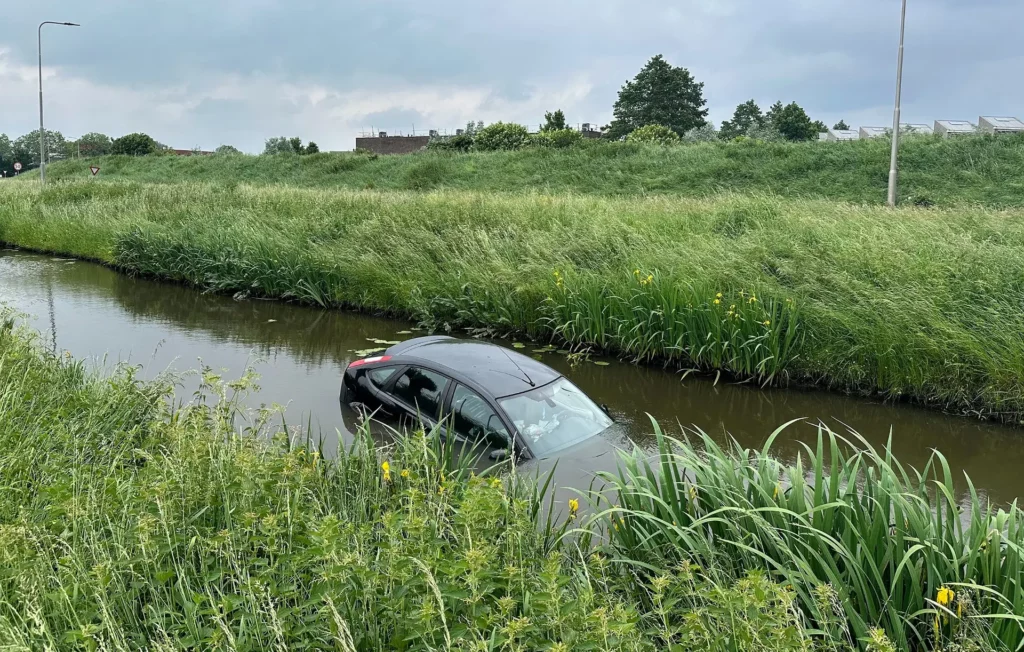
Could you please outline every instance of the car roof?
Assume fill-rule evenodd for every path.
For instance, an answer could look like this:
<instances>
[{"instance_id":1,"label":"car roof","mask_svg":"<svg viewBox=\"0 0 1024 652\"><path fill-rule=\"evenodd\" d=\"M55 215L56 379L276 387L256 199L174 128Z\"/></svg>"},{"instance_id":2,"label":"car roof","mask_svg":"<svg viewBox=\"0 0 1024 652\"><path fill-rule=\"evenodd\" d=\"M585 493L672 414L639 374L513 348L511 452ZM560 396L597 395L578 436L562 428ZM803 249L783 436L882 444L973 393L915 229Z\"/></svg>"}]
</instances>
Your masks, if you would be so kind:
<instances>
[{"instance_id":1,"label":"car roof","mask_svg":"<svg viewBox=\"0 0 1024 652\"><path fill-rule=\"evenodd\" d=\"M498 398L520 393L545 385L562 376L557 371L529 357L495 344L472 340L462 340L445 336L433 336L413 339L392 347L385 353L397 361L422 361L436 367L443 367L463 376Z\"/></svg>"}]
</instances>

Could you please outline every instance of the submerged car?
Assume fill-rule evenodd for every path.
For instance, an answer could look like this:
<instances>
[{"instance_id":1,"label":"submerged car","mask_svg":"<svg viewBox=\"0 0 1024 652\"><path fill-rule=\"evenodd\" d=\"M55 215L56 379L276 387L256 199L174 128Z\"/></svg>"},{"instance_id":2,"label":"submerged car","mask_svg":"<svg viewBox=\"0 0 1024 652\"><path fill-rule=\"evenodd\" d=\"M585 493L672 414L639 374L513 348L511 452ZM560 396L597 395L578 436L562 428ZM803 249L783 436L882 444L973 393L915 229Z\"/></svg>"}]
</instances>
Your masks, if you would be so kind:
<instances>
[{"instance_id":1,"label":"submerged car","mask_svg":"<svg viewBox=\"0 0 1024 652\"><path fill-rule=\"evenodd\" d=\"M382 414L429 428L439 427L445 436L453 436L459 441L487 447L490 459L499 460L511 454L516 462L544 459L578 448L610 428L613 422L604 407L599 406L557 371L529 357L495 344L442 336L432 336L413 339L391 347L380 355L353 361L344 372L342 401L365 413Z\"/></svg>"}]
</instances>

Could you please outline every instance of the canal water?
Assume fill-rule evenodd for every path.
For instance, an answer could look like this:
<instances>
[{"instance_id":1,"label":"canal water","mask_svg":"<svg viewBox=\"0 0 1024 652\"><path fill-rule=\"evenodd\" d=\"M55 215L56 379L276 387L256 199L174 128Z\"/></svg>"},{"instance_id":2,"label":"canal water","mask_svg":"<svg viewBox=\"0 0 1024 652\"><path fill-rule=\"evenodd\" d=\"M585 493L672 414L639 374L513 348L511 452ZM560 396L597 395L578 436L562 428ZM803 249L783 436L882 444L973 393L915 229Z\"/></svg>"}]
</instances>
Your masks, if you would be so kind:
<instances>
[{"instance_id":1,"label":"canal water","mask_svg":"<svg viewBox=\"0 0 1024 652\"><path fill-rule=\"evenodd\" d=\"M310 425L327 439L347 436L352 420L341 409L338 399L341 375L347 363L377 340L398 341L419 335L412 323L345 312L319 310L272 301L242 300L206 294L176 285L131 278L90 263L4 250L0 252L0 301L28 314L47 345L108 369L121 361L141 365L147 378L168 370L184 372L206 365L233 379L251 365L260 375L260 390L250 397L250 404L286 404L288 423ZM671 432L695 426L724 442L730 435L746 447L759 447L776 427L795 418L807 421L790 427L774 448L777 456L792 461L801 450L799 441L814 443L818 420L841 433L853 428L875 446L882 447L891 435L897 458L920 469L934 448L946 455L955 474L968 473L981 492L999 503L1010 502L1024 493L1024 430L947 415L926 409L817 391L770 389L724 383L659 368L637 366L611 359L589 361L572 367L564 355L553 352L535 354L563 373L598 402L607 404L630 438L642 446L651 444L649 413ZM183 399L189 398L197 380L184 377L180 392ZM526 354L544 345L527 343Z\"/></svg>"}]
</instances>

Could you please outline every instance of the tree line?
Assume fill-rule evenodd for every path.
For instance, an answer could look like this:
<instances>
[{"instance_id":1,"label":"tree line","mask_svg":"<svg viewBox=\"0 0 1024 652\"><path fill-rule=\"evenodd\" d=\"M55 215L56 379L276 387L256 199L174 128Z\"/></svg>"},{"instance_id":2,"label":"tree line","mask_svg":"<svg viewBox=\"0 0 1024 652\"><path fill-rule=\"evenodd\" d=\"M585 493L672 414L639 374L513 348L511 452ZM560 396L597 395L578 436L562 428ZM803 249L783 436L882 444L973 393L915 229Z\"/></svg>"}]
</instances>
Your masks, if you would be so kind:
<instances>
[{"instance_id":1,"label":"tree line","mask_svg":"<svg viewBox=\"0 0 1024 652\"><path fill-rule=\"evenodd\" d=\"M97 132L90 132L77 139L66 139L60 131L45 130L44 135L44 148L47 154L47 161L113 155L144 156L172 154L174 150L144 133L132 133L116 138ZM13 140L6 134L0 132L0 175L11 176L15 173L14 164L21 163L24 170L39 167L40 151L40 131L37 129ZM217 154L240 153L237 149L229 145L223 145L216 150Z\"/></svg>"},{"instance_id":2,"label":"tree line","mask_svg":"<svg viewBox=\"0 0 1024 652\"><path fill-rule=\"evenodd\" d=\"M602 128L604 139L662 143L749 139L765 141L812 141L829 128L820 120L813 120L797 102L776 102L765 111L752 99L737 106L731 119L723 122L718 129L708 119L709 112L704 94L704 83L696 80L687 68L672 66L661 54L651 58L635 77L624 84L613 107L614 119ZM569 147L583 140L580 134L568 128L564 111L547 112L539 133L531 134L519 124L499 122L486 126L481 122L469 122L460 135L436 137L427 148L451 151L481 151L517 149L524 146ZM850 129L843 120L832 127L841 130Z\"/></svg>"},{"instance_id":3,"label":"tree line","mask_svg":"<svg viewBox=\"0 0 1024 652\"><path fill-rule=\"evenodd\" d=\"M806 141L816 139L819 133L829 130L824 122L812 119L797 102L776 102L765 113L753 99L737 106L731 120L724 121L718 130L709 122L703 82L698 82L686 68L674 67L660 54L651 58L633 80L627 81L620 91L613 108L614 120L604 128L605 136L611 139L625 138L639 129L653 124L666 127L680 137L690 136L691 140L732 139L744 137L766 140ZM848 125L841 120L833 129L849 129Z\"/></svg>"}]
</instances>

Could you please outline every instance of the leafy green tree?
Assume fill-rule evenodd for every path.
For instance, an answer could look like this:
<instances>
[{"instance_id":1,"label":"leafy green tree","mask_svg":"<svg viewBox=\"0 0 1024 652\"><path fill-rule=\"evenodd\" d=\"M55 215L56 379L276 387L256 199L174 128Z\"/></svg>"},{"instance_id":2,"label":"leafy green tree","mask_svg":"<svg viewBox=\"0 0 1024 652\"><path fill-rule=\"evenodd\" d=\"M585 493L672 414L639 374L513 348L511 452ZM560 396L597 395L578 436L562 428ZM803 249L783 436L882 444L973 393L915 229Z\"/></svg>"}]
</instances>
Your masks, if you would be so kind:
<instances>
[{"instance_id":1,"label":"leafy green tree","mask_svg":"<svg viewBox=\"0 0 1024 652\"><path fill-rule=\"evenodd\" d=\"M483 130L485 125L483 121L476 121L475 123L472 121L468 121L466 127L464 131L464 135L474 137L478 132Z\"/></svg>"},{"instance_id":2,"label":"leafy green tree","mask_svg":"<svg viewBox=\"0 0 1024 652\"><path fill-rule=\"evenodd\" d=\"M289 139L285 137L273 137L266 140L265 143L264 154L286 154L295 153Z\"/></svg>"},{"instance_id":3,"label":"leafy green tree","mask_svg":"<svg viewBox=\"0 0 1024 652\"><path fill-rule=\"evenodd\" d=\"M655 124L650 124L639 128L631 132L626 138L627 142L654 143L666 145L674 144L680 142L680 136L668 126Z\"/></svg>"},{"instance_id":4,"label":"leafy green tree","mask_svg":"<svg viewBox=\"0 0 1024 652\"><path fill-rule=\"evenodd\" d=\"M465 134L450 136L439 136L431 139L428 143L427 149L437 151L459 152L461 153L468 152L472 149L475 137Z\"/></svg>"},{"instance_id":5,"label":"leafy green tree","mask_svg":"<svg viewBox=\"0 0 1024 652\"><path fill-rule=\"evenodd\" d=\"M529 131L521 125L513 123L498 122L487 126L475 133L474 138L474 149L481 151L514 150L521 148L529 140Z\"/></svg>"},{"instance_id":6,"label":"leafy green tree","mask_svg":"<svg viewBox=\"0 0 1024 652\"><path fill-rule=\"evenodd\" d=\"M301 138L297 137L293 137L289 139L289 143L292 149L293 153L302 155L304 152Z\"/></svg>"},{"instance_id":7,"label":"leafy green tree","mask_svg":"<svg viewBox=\"0 0 1024 652\"><path fill-rule=\"evenodd\" d=\"M214 154L223 155L240 155L242 152L236 148L230 145L222 145L217 147Z\"/></svg>"},{"instance_id":8,"label":"leafy green tree","mask_svg":"<svg viewBox=\"0 0 1024 652\"><path fill-rule=\"evenodd\" d=\"M557 110L554 112L545 112L545 123L541 128L541 132L566 130L567 126L565 116L562 110Z\"/></svg>"},{"instance_id":9,"label":"leafy green tree","mask_svg":"<svg viewBox=\"0 0 1024 652\"><path fill-rule=\"evenodd\" d=\"M712 142L720 139L720 135L712 123L706 123L705 125L692 129L682 136L683 141L688 143L705 142Z\"/></svg>"},{"instance_id":10,"label":"leafy green tree","mask_svg":"<svg viewBox=\"0 0 1024 652\"><path fill-rule=\"evenodd\" d=\"M28 167L34 167L39 165L40 131L37 129L20 137L13 142L13 153L17 161ZM61 132L46 130L45 135L45 147L47 154L47 160L57 160L65 157L66 141Z\"/></svg>"},{"instance_id":11,"label":"leafy green tree","mask_svg":"<svg viewBox=\"0 0 1024 652\"><path fill-rule=\"evenodd\" d=\"M547 130L543 130L536 134L530 135L530 144L542 147L561 148L568 148L580 143L583 139L583 134L575 130L566 128L567 129Z\"/></svg>"},{"instance_id":12,"label":"leafy green tree","mask_svg":"<svg viewBox=\"0 0 1024 652\"><path fill-rule=\"evenodd\" d=\"M833 129L838 130L849 130L850 126L843 120L841 120L833 126Z\"/></svg>"},{"instance_id":13,"label":"leafy green tree","mask_svg":"<svg viewBox=\"0 0 1024 652\"><path fill-rule=\"evenodd\" d=\"M91 132L81 136L75 143L75 154L84 157L103 156L111 153L113 141L110 137L104 134L95 132Z\"/></svg>"},{"instance_id":14,"label":"leafy green tree","mask_svg":"<svg viewBox=\"0 0 1024 652\"><path fill-rule=\"evenodd\" d=\"M7 176L13 175L14 151L13 144L8 136L4 133L0 133L0 174Z\"/></svg>"},{"instance_id":15,"label":"leafy green tree","mask_svg":"<svg viewBox=\"0 0 1024 652\"><path fill-rule=\"evenodd\" d=\"M817 120L812 123L815 132L819 134L828 131L828 127L822 120Z\"/></svg>"},{"instance_id":16,"label":"leafy green tree","mask_svg":"<svg viewBox=\"0 0 1024 652\"><path fill-rule=\"evenodd\" d=\"M723 121L719 134L721 139L730 140L740 136L749 136L749 132L756 127L764 127L766 120L765 116L755 101L752 99L737 106L731 121Z\"/></svg>"},{"instance_id":17,"label":"leafy green tree","mask_svg":"<svg viewBox=\"0 0 1024 652\"><path fill-rule=\"evenodd\" d=\"M670 65L660 54L650 60L632 81L627 81L620 91L614 106L614 119L608 127L607 138L618 139L646 125L663 125L680 135L705 124L708 112L703 94L704 83L696 81L687 69Z\"/></svg>"},{"instance_id":18,"label":"leafy green tree","mask_svg":"<svg viewBox=\"0 0 1024 652\"><path fill-rule=\"evenodd\" d=\"M310 141L303 151L304 154L314 154L320 152L319 148L315 142Z\"/></svg>"},{"instance_id":19,"label":"leafy green tree","mask_svg":"<svg viewBox=\"0 0 1024 652\"><path fill-rule=\"evenodd\" d=\"M160 150L158 143L149 135L142 133L132 133L113 140L110 150L112 154L118 154L132 156L144 156L156 153Z\"/></svg>"},{"instance_id":20,"label":"leafy green tree","mask_svg":"<svg viewBox=\"0 0 1024 652\"><path fill-rule=\"evenodd\" d=\"M799 106L796 102L792 102L788 105L783 106L781 102L777 102L769 111L766 116L767 122L779 132L786 140L795 141L805 141L817 138L818 131L814 122L812 122L804 109Z\"/></svg>"}]
</instances>

